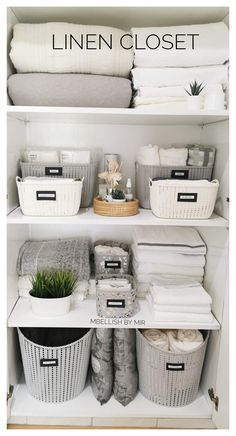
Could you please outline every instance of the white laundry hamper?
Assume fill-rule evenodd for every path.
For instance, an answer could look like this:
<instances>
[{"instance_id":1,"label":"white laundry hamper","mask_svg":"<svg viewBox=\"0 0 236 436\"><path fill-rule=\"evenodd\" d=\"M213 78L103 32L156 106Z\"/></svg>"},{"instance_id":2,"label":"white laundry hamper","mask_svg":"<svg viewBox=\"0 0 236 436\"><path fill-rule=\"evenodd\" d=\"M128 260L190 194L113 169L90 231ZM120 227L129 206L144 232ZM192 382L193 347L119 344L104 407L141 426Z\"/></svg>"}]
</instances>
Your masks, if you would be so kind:
<instances>
[{"instance_id":1,"label":"white laundry hamper","mask_svg":"<svg viewBox=\"0 0 236 436\"><path fill-rule=\"evenodd\" d=\"M152 212L159 218L188 219L207 219L211 217L215 206L219 184L218 180L214 180L210 182L206 180L155 180L149 179L150 193L150 200Z\"/></svg>"},{"instance_id":2,"label":"white laundry hamper","mask_svg":"<svg viewBox=\"0 0 236 436\"><path fill-rule=\"evenodd\" d=\"M86 381L90 357L91 342L93 329L81 329L82 336L75 340L76 335L72 332L72 342L65 345L52 347L48 346L40 345L25 337L29 330L18 328L18 333L22 358L25 377L27 389L32 396L38 400L49 403L61 403L73 399L83 391Z\"/></svg>"},{"instance_id":3,"label":"white laundry hamper","mask_svg":"<svg viewBox=\"0 0 236 436\"><path fill-rule=\"evenodd\" d=\"M36 177L33 179L21 179L20 177L16 177L20 206L24 215L33 216L69 216L76 215L78 212L80 207L83 183L83 180L71 179L64 179L40 178Z\"/></svg>"},{"instance_id":4,"label":"white laundry hamper","mask_svg":"<svg viewBox=\"0 0 236 436\"><path fill-rule=\"evenodd\" d=\"M179 354L173 352L161 350L149 342L137 328L136 333L137 364L139 376L139 388L144 397L157 404L169 407L180 407L185 406L193 402L197 397L207 344L209 336L209 332L203 332L204 342L197 348L193 351Z\"/></svg>"}]
</instances>

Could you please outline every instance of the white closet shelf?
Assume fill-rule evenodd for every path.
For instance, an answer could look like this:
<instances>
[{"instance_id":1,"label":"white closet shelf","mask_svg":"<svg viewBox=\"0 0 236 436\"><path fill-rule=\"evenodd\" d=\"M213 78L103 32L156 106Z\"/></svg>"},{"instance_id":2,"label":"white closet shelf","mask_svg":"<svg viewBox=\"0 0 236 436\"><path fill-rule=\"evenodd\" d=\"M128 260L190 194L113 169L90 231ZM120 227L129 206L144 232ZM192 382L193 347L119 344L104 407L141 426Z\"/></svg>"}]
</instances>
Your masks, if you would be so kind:
<instances>
[{"instance_id":1,"label":"white closet shelf","mask_svg":"<svg viewBox=\"0 0 236 436\"><path fill-rule=\"evenodd\" d=\"M112 397L107 403L101 406L94 396L91 387L87 386L81 394L73 400L62 403L52 404L41 402L33 398L28 392L24 380L18 385L14 394L14 399L11 412L11 416L15 418L27 416L28 417L59 417L63 418L96 417L100 418L104 417L117 418L146 418L150 417L157 418L211 418L212 413L207 401L201 391L199 391L197 398L194 402L187 406L177 408L160 406L148 400L139 392L133 401L125 407L123 406Z\"/></svg>"},{"instance_id":2,"label":"white closet shelf","mask_svg":"<svg viewBox=\"0 0 236 436\"><path fill-rule=\"evenodd\" d=\"M214 317L212 323L171 322L173 323L160 322L153 320L148 304L146 300L139 300L140 311L136 315L131 318L106 318L98 317L96 311L96 303L95 298L90 297L82 302L72 306L71 311L67 314L63 316L51 318L40 318L33 314L30 307L30 301L26 298L20 297L17 302L8 320L8 327L70 327L77 328L81 327L85 328L90 327L101 327L144 328L156 328L191 329L214 330L220 330L220 323Z\"/></svg>"},{"instance_id":3,"label":"white closet shelf","mask_svg":"<svg viewBox=\"0 0 236 436\"><path fill-rule=\"evenodd\" d=\"M27 216L22 214L20 207L10 212L7 218L7 224L52 224L89 225L124 226L134 226L138 225L145 226L174 226L219 227L228 227L228 220L217 215L218 214L213 213L210 219L197 220L197 219L190 220L176 219L161 219L156 217L150 210L140 209L139 214L128 217L108 217L95 214L92 207L81 209L77 215L64 217L49 217Z\"/></svg>"},{"instance_id":4,"label":"white closet shelf","mask_svg":"<svg viewBox=\"0 0 236 436\"><path fill-rule=\"evenodd\" d=\"M84 108L62 107L50 107L18 106L7 106L8 116L16 118L25 122L74 122L84 124L118 124L141 125L205 125L226 120L230 117L227 110L219 112L211 111L200 111L192 113L188 112L170 113L158 113L153 110L133 108L124 109L114 108Z\"/></svg>"}]
</instances>

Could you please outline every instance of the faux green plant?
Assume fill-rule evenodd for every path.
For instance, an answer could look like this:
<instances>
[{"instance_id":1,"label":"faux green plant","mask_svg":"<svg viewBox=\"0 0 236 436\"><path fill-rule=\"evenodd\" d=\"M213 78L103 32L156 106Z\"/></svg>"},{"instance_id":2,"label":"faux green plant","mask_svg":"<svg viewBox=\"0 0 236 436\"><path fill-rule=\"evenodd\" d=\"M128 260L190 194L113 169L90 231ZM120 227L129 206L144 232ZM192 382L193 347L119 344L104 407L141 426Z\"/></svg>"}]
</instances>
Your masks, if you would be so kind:
<instances>
[{"instance_id":1,"label":"faux green plant","mask_svg":"<svg viewBox=\"0 0 236 436\"><path fill-rule=\"evenodd\" d=\"M32 289L30 293L33 297L44 298L62 298L71 295L75 287L77 282L77 278L75 274L69 271L60 270L58 271L40 271L35 274L31 279Z\"/></svg>"},{"instance_id":2,"label":"faux green plant","mask_svg":"<svg viewBox=\"0 0 236 436\"><path fill-rule=\"evenodd\" d=\"M205 87L205 84L203 87L203 82L199 84L198 84L196 80L195 81L189 84L190 89L190 93L186 88L185 90L188 94L190 96L196 96L200 95L200 94Z\"/></svg>"},{"instance_id":3,"label":"faux green plant","mask_svg":"<svg viewBox=\"0 0 236 436\"><path fill-rule=\"evenodd\" d=\"M112 198L114 199L121 200L125 199L125 195L123 191L121 190L116 189L112 191Z\"/></svg>"}]
</instances>

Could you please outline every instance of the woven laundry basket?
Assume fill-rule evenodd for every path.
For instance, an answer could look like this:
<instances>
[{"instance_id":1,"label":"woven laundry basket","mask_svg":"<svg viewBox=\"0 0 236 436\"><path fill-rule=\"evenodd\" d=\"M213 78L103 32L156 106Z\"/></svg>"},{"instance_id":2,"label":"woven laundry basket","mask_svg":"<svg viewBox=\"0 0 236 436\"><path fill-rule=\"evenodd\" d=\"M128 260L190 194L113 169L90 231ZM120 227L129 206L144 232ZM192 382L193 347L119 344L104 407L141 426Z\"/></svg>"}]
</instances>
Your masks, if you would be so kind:
<instances>
[{"instance_id":1,"label":"woven laundry basket","mask_svg":"<svg viewBox=\"0 0 236 436\"><path fill-rule=\"evenodd\" d=\"M83 329L83 336L75 340L74 332L72 338L73 342L67 344L62 346L52 347L40 345L29 340L24 333L25 329L18 328L18 333L22 358L25 377L27 388L30 394L35 398L41 401L49 403L58 403L70 400L76 397L83 391L86 381L90 357L91 342L93 329ZM84 335L84 330L87 331Z\"/></svg>"},{"instance_id":2,"label":"woven laundry basket","mask_svg":"<svg viewBox=\"0 0 236 436\"><path fill-rule=\"evenodd\" d=\"M147 209L151 209L150 198L149 179L159 178L162 179L168 179L197 180L204 179L210 181L212 177L213 167L195 167L189 166L175 167L171 166L165 167L150 165L143 165L137 162L135 164L135 181L136 195L139 201L141 207Z\"/></svg>"},{"instance_id":3,"label":"woven laundry basket","mask_svg":"<svg viewBox=\"0 0 236 436\"><path fill-rule=\"evenodd\" d=\"M96 298L97 314L102 317L109 318L124 318L131 317L137 313L139 308L136 298L136 288L135 288L132 276L123 274L125 275L109 276L103 275L96 277ZM128 279L132 286L130 291L118 290L114 288L114 291L110 290L109 291L98 286L98 280L107 279L121 279L123 278Z\"/></svg>"},{"instance_id":4,"label":"woven laundry basket","mask_svg":"<svg viewBox=\"0 0 236 436\"><path fill-rule=\"evenodd\" d=\"M48 178L43 180L39 178L27 182L18 177L16 179L18 191L20 206L24 215L35 216L70 216L75 215L78 213L80 206L83 181L70 179L54 179Z\"/></svg>"},{"instance_id":5,"label":"woven laundry basket","mask_svg":"<svg viewBox=\"0 0 236 436\"><path fill-rule=\"evenodd\" d=\"M214 180L211 182L204 180L196 180L192 181L188 180L157 180L155 181L150 179L150 200L152 212L159 218L191 219L208 219L212 215L216 200L219 184L218 180Z\"/></svg>"},{"instance_id":6,"label":"woven laundry basket","mask_svg":"<svg viewBox=\"0 0 236 436\"><path fill-rule=\"evenodd\" d=\"M144 397L159 405L171 407L180 407L188 405L196 399L198 392L202 369L208 340L209 334L208 332L203 333L204 337L204 342L198 348L191 352L183 353L179 354L159 349L149 342L138 329L136 331L136 339L137 361L139 377L139 388Z\"/></svg>"},{"instance_id":7,"label":"woven laundry basket","mask_svg":"<svg viewBox=\"0 0 236 436\"><path fill-rule=\"evenodd\" d=\"M126 253L122 255L106 254L106 255L98 253L94 249L94 253L95 271L96 275L109 274L107 275L114 274L129 274L130 250L128 245L122 242L108 241L97 241L94 245L95 247L99 245L111 247L118 247L123 249Z\"/></svg>"},{"instance_id":8,"label":"woven laundry basket","mask_svg":"<svg viewBox=\"0 0 236 436\"><path fill-rule=\"evenodd\" d=\"M81 208L91 206L93 199L98 166L97 163L83 164L62 164L32 163L20 162L21 168L22 177L34 176L39 177L52 177L82 179L84 179L83 186L81 201Z\"/></svg>"}]
</instances>

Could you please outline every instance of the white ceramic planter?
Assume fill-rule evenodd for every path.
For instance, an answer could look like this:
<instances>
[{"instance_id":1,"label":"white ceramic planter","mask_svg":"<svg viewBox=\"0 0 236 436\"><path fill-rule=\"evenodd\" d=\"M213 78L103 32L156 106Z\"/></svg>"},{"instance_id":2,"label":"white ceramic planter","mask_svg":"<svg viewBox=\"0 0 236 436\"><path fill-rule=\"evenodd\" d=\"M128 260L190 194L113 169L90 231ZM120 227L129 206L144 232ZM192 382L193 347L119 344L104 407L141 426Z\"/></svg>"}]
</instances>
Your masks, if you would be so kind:
<instances>
[{"instance_id":1,"label":"white ceramic planter","mask_svg":"<svg viewBox=\"0 0 236 436\"><path fill-rule=\"evenodd\" d=\"M202 96L200 95L196 95L198 96L189 96L188 99L188 109L191 111L197 111L201 110L202 100Z\"/></svg>"},{"instance_id":2,"label":"white ceramic planter","mask_svg":"<svg viewBox=\"0 0 236 436\"><path fill-rule=\"evenodd\" d=\"M125 203L126 201L126 199L112 199L112 202L115 203Z\"/></svg>"},{"instance_id":3,"label":"white ceramic planter","mask_svg":"<svg viewBox=\"0 0 236 436\"><path fill-rule=\"evenodd\" d=\"M40 317L49 318L60 316L67 314L70 310L71 299L71 295L67 296L68 297L56 298L41 298L35 297L30 294L30 299L32 312L36 315Z\"/></svg>"}]
</instances>

